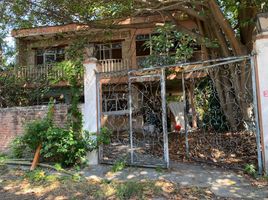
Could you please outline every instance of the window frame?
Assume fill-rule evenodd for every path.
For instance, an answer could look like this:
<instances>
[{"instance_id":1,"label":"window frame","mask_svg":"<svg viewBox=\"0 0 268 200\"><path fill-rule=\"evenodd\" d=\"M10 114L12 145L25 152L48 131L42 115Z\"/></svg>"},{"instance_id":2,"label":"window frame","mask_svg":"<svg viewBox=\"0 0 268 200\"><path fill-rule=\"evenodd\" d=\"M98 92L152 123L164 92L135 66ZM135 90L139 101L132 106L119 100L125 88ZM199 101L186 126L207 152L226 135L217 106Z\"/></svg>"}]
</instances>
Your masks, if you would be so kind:
<instances>
[{"instance_id":1,"label":"window frame","mask_svg":"<svg viewBox=\"0 0 268 200\"><path fill-rule=\"evenodd\" d=\"M97 49L96 52L96 57L100 60L117 59L123 59L123 54L122 41L114 41L112 42L111 42L95 44ZM113 58L113 50L115 50L116 49L120 49L121 51L121 57L119 58ZM119 44L121 46L117 47L114 47L115 44ZM106 53L109 52L108 54ZM107 47L108 46L110 47ZM109 56L106 56L107 55Z\"/></svg>"},{"instance_id":2,"label":"window frame","mask_svg":"<svg viewBox=\"0 0 268 200\"><path fill-rule=\"evenodd\" d=\"M35 52L35 65L47 65L49 64L61 62L61 61L58 61L57 60L57 56L60 55L64 55L62 56L64 57L62 61L66 59L65 58L65 47L52 47L50 48L40 49L36 49ZM47 62L46 60L47 56L54 56L53 62ZM38 57L42 58L42 64L38 64ZM42 51L41 53L37 51ZM52 51L54 52L51 52Z\"/></svg>"}]
</instances>

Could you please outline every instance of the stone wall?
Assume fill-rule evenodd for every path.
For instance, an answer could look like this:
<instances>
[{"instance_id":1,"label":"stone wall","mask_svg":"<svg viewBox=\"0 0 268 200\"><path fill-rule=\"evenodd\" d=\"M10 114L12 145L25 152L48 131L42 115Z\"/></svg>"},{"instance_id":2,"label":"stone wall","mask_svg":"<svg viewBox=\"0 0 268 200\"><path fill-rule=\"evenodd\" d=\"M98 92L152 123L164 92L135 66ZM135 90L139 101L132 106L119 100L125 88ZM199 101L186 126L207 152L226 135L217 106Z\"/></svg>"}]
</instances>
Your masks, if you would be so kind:
<instances>
[{"instance_id":1,"label":"stone wall","mask_svg":"<svg viewBox=\"0 0 268 200\"><path fill-rule=\"evenodd\" d=\"M23 134L23 130L26 123L33 120L38 119L45 117L48 111L48 106L33 106L29 107L20 107L6 108L0 109L0 152L7 152L10 142L17 136ZM59 104L55 106L54 122L60 126L64 126L65 122L66 124L68 106L65 104Z\"/></svg>"}]
</instances>

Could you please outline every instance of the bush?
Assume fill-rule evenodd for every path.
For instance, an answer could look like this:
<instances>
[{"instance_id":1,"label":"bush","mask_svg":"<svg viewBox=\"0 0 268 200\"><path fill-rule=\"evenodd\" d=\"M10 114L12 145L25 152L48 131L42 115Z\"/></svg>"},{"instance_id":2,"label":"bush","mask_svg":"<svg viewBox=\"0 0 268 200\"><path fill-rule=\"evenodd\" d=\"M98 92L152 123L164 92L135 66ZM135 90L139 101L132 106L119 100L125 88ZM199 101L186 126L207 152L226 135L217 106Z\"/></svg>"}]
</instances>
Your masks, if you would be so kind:
<instances>
[{"instance_id":1,"label":"bush","mask_svg":"<svg viewBox=\"0 0 268 200\"><path fill-rule=\"evenodd\" d=\"M42 146L41 151L41 155L44 160L57 162L65 166L70 166L83 163L86 159L86 155L88 151L92 151L98 148L100 144L110 144L110 139L111 131L106 128L102 128L100 134L92 133L87 132L82 130L81 119L77 122L74 120L71 122L78 125L73 125L67 124L66 128L61 128L56 126L53 122L54 105L50 102L48 114L44 119L32 121L25 126L24 136L16 138L12 144L12 150L15 157L19 158L23 157L24 149L30 148L33 153L41 143Z\"/></svg>"},{"instance_id":2,"label":"bush","mask_svg":"<svg viewBox=\"0 0 268 200\"><path fill-rule=\"evenodd\" d=\"M23 140L25 144L34 151L35 151L39 144L43 142L46 138L46 133L50 127L51 126L50 122L46 119L41 119L43 120L36 120L26 124L24 132L25 133L22 140Z\"/></svg>"},{"instance_id":3,"label":"bush","mask_svg":"<svg viewBox=\"0 0 268 200\"><path fill-rule=\"evenodd\" d=\"M43 139L42 146L41 155L43 155L45 159L46 158L51 159L60 163L64 165L64 166L68 166L81 163L83 159L86 155L88 148L87 150L86 140L82 139L80 140L76 140L75 136L73 131L61 128L55 127L50 127L45 134L45 138Z\"/></svg>"},{"instance_id":4,"label":"bush","mask_svg":"<svg viewBox=\"0 0 268 200\"><path fill-rule=\"evenodd\" d=\"M28 147L24 140L24 137L23 136L19 136L15 138L11 143L10 150L11 148L11 157L17 158L21 158L25 157L29 155L31 150Z\"/></svg>"}]
</instances>

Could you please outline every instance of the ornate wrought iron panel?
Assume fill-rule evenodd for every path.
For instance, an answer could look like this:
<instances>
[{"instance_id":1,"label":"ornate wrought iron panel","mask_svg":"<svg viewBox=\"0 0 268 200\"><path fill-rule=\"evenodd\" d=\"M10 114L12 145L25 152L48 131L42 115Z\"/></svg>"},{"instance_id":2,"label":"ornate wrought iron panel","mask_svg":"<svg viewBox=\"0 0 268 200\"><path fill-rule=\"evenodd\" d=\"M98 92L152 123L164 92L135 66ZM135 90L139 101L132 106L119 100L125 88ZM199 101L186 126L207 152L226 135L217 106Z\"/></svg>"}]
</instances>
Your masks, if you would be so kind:
<instances>
[{"instance_id":1,"label":"ornate wrought iron panel","mask_svg":"<svg viewBox=\"0 0 268 200\"><path fill-rule=\"evenodd\" d=\"M254 94L251 63L249 59L240 60L227 62L226 63L213 66L203 67L199 69L184 72L185 111L187 130L186 130L188 153L189 156L197 160L204 160L220 164L237 167L244 167L245 164L253 164L257 166L258 157L257 154L256 131L258 131L258 127L256 127L255 110L256 106L254 103Z\"/></svg>"},{"instance_id":2,"label":"ornate wrought iron panel","mask_svg":"<svg viewBox=\"0 0 268 200\"><path fill-rule=\"evenodd\" d=\"M129 81L130 126L131 152L131 164L145 166L159 166L168 167L168 147L166 123L166 111L165 88L165 76L163 72L165 70L157 70L149 72L145 72L138 74L130 74Z\"/></svg>"},{"instance_id":3,"label":"ornate wrought iron panel","mask_svg":"<svg viewBox=\"0 0 268 200\"><path fill-rule=\"evenodd\" d=\"M117 161L121 161L128 162L129 158L129 150L130 146L129 133L129 120L128 97L128 87L127 83L119 79L114 79L115 81L111 81L107 83L103 83L99 85L99 101L100 105L99 108L100 112L99 113L100 117L99 122L100 129L106 127L112 133L111 138L111 143L108 145L104 145L101 147L99 152L100 162L103 163L111 164Z\"/></svg>"}]
</instances>

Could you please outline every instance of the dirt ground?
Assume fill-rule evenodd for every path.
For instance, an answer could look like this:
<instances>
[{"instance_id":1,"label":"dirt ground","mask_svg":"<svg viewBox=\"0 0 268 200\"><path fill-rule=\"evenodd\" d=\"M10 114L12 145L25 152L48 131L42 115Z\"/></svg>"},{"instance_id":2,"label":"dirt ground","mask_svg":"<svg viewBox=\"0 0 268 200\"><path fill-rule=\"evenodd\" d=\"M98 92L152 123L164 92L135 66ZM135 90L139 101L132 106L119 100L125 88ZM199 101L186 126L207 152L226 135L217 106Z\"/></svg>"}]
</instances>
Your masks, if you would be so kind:
<instances>
[{"instance_id":1,"label":"dirt ground","mask_svg":"<svg viewBox=\"0 0 268 200\"><path fill-rule=\"evenodd\" d=\"M163 180L151 181L147 180L139 181L112 181L104 179L100 181L90 179L86 179L80 176L65 176L57 173L52 174L41 169L38 169L33 172L26 171L18 168L10 168L5 166L1 166L0 171L0 200L25 200L40 199L52 200L75 199L145 199L191 199L229 199L218 197L211 192L208 188L190 187L181 186L175 183Z\"/></svg>"}]
</instances>

